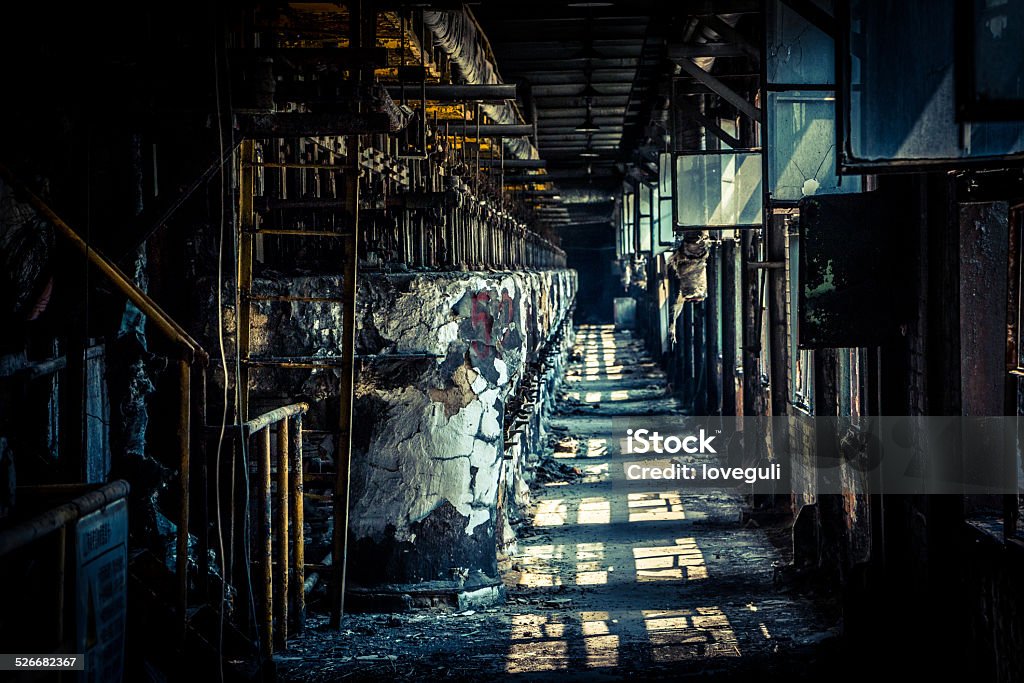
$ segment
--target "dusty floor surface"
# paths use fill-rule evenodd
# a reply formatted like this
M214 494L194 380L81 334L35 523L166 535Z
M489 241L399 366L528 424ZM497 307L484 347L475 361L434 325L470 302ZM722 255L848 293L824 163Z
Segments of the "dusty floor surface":
M341 632L328 630L325 617L312 616L306 634L275 659L282 681L412 680L635 680L695 678L718 680L814 680L824 673L824 660L834 655L835 632L808 599L783 592L773 584L774 565L782 560L763 529L740 524L741 496L715 490L697 493L624 484L623 456L612 434L612 419L626 415L641 428L644 416L680 414L676 401L665 394L665 377L630 334L595 325L578 330L575 361L568 371L560 413L552 422L553 459L545 464L530 520L519 529L518 552L504 576L508 600L502 607L464 612L420 611L396 615L347 615Z

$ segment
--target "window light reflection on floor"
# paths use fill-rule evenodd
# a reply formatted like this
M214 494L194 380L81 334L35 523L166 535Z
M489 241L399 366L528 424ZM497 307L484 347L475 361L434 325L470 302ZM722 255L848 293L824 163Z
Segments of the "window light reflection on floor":
M561 573L559 567L565 553L565 546L560 544L544 544L546 545L528 546L523 547L518 562L522 568L520 574L518 582L520 586L531 588L544 587L556 587L562 585Z
M652 659L659 662L679 661L688 659L718 657L735 657L741 655L736 635L723 611L717 607L701 607L687 610L646 610L642 611L652 649Z
M585 611L580 613L580 625L586 652L587 664L588 668L614 667L619 665L619 637L609 633L609 613L600 611Z
M521 614L512 616L509 652L506 661L506 671L511 674L563 670L569 665L567 641L561 639L565 629L565 624L555 621L556 615Z
M512 616L509 651L506 661L506 672L515 674L565 670L570 667L569 642L582 640L588 668L616 667L619 663L619 636L610 633L610 616L608 612L598 611L581 611L577 619L567 615L520 614Z
M577 516L577 524L607 524L610 522L611 510L611 504L607 499L599 497L583 498L578 505Z
M576 561L577 559L575 585L603 585L607 583L608 573L605 564L605 545L601 542L576 544Z
M677 490L667 492L655 492L633 493L628 494L627 504L629 509L629 522L666 521L681 520L686 518L681 499L681 495Z
M680 538L675 540L675 544L670 546L635 547L632 549L636 571L636 581L640 583L675 580L696 580L708 578L708 572L704 557L694 538Z
M536 514L534 524L541 527L552 526L559 526L565 524L565 519L567 507L565 502L561 499L551 499L549 500L543 500L539 503Z

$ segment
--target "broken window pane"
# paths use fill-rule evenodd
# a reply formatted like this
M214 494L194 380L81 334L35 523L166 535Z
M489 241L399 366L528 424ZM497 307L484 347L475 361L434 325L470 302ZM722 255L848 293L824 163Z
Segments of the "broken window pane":
M769 0L768 5L767 28L768 60L767 67L768 81L772 83L805 84L834 84L834 45L833 40L780 0ZM829 15L834 14L834 0L811 0Z
M847 175L840 180L836 173L835 142L835 98L832 92L793 91L780 93L769 93L769 171L772 199L782 201L795 201L810 195L861 191L861 177Z

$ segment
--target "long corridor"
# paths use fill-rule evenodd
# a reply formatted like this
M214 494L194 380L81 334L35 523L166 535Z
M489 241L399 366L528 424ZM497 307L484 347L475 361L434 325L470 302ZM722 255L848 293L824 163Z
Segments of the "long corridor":
M610 433L624 416L640 425L645 418L672 416L687 420L669 391L666 377L631 333L603 325L579 327L557 414L551 422L551 459L541 463L548 480L537 485L530 518L518 531L518 550L504 575L508 603L501 607L478 610L421 610L399 615L348 615L341 634L316 626L277 660L286 680L351 680L395 677L475 680L509 675L515 680L643 677L673 679L689 674L732 680L754 671L770 671L797 681L812 677L834 634L810 600L783 592L773 582L776 564L783 560L764 529L741 523L742 496L719 491L647 490L635 482L625 485L624 463L629 460Z

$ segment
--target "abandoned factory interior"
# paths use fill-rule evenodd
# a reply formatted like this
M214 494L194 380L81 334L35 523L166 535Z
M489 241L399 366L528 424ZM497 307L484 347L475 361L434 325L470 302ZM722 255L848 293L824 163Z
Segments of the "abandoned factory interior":
M1024 89L1024 0L611 0L232 2L5 5L0 24L0 680L126 682L671 680L732 681L909 680L1024 681Z

